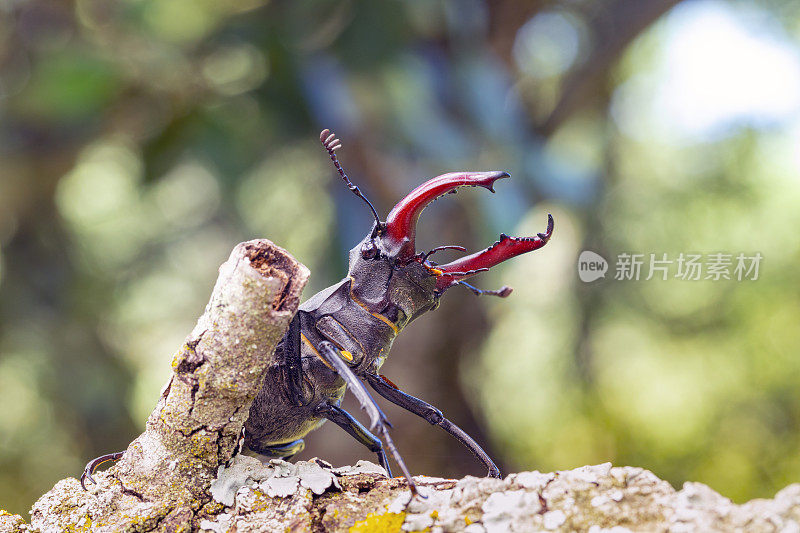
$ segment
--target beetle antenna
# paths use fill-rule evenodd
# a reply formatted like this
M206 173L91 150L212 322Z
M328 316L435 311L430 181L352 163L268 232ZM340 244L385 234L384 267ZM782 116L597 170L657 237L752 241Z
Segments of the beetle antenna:
M335 153L336 150L342 147L341 141L327 128L321 131L320 136L320 141L327 150L334 165L340 175L347 185L350 191L363 200L370 208L376 220L378 228L382 228L382 223L377 212L372 204L363 194L358 187L353 184L348 177L341 166Z
M456 282L456 284L465 286L477 296L484 295L498 296L499 297L504 298L510 295L513 290L511 287L505 286L502 287L498 290L489 290L479 289L470 284L463 281Z

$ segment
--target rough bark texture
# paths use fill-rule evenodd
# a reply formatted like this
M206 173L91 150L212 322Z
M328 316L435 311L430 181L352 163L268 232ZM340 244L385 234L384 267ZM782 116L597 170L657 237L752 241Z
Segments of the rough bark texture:
M613 468L607 464L554 473L525 472L510 475L503 480L469 477L459 480L423 477L416 478L425 499L412 499L404 480L387 478L379 466L363 461L353 467L335 468L321 460L292 464L280 461L265 463L240 454L227 467L247 414L275 348L295 311L309 271L267 240L239 244L223 267L206 311L172 362L173 372L143 433L132 443L119 464L95 476L99 483L83 491L75 478L63 479L33 506L30 526L19 516L0 511L0 533L8 531L217 531L353 531L464 531L472 533L518 531L765 531L800 532L800 484L790 485L771 500L757 500L738 506L703 485L689 482L679 492L646 470L630 467Z
M637 531L692 532L734 531L795 533L800 530L800 484L790 485L771 500L755 500L738 506L701 483L686 483L679 492L647 470L633 467L612 467L609 463L553 473L525 472L510 475L503 480L468 477L457 481L420 476L415 479L426 499L412 499L404 480L385 478L379 466L361 460L355 467L334 468L320 460L291 464L275 460L263 466L257 459L239 455L228 468L220 467L219 475L210 488L213 498L187 502L187 511L175 506L160 522L149 521L147 506L129 508L111 524L102 525L90 513L109 504L110 495L82 492L77 479L64 479L35 504L33 526L25 526L21 517L0 514L0 531L142 531L275 532L282 531L389 532L412 531L490 533L542 531L579 531L592 533ZM100 487L113 486L113 473L100 473Z

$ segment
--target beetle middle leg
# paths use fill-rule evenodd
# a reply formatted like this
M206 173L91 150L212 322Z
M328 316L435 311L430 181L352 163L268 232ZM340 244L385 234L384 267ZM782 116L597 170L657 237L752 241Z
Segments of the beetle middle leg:
M377 454L379 463L384 469L389 477L392 477L391 469L389 464L380 439L374 435L345 410L332 404L324 403L318 409L318 413L322 416L338 425L359 442L365 446L371 451Z
M402 391L384 377L373 374L365 374L366 379L376 392L391 402L421 417L433 425L437 425L459 441L473 453L484 465L488 470L488 476L497 478L501 477L499 469L484 450L463 430L443 416L442 412L432 405Z

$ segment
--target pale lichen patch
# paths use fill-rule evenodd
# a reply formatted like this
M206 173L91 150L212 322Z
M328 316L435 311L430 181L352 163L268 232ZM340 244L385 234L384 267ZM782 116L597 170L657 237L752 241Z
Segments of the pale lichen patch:
M368 473L382 474L383 468L366 461L360 461L357 465L335 469L323 461L302 461L294 464L274 459L264 463L253 457L240 454L227 466L219 466L217 477L211 484L212 497L217 501L227 506L233 505L236 493L242 488L256 483L259 489L271 497L286 497L296 493L301 487L310 490L313 494L320 495L329 489L342 490L337 477L341 476Z
M218 469L217 477L211 484L210 490L214 500L228 506L232 506L234 502L236 492L248 482L252 477L253 472L261 467L261 463L257 459L246 456L238 456L227 468L221 465Z
M366 473L366 474L371 473L380 475L388 478L386 471L381 466L366 460L359 460L356 465L350 466L344 466L332 469L333 473L341 476L346 475L352 475Z
M498 533L515 531L515 524L530 523L537 517L541 507L537 493L520 490L512 490L503 492L497 492L490 495L482 505L483 515L482 522L488 533Z
M566 517L565 513L561 510L556 510L547 512L542 515L543 525L545 529L549 530L553 530L559 527L566 522Z

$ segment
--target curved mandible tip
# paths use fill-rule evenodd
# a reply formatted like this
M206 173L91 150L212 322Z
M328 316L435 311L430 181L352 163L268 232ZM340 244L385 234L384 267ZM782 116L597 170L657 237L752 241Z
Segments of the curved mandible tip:
M534 237L511 237L502 233L500 239L491 246L479 252L458 259L452 262L442 265L437 265L436 269L442 273L438 275L436 282L436 290L442 291L464 279L483 271L487 270L496 265L511 258L543 247L551 238L554 228L554 220L551 214L548 214L547 230L543 233L539 233Z

